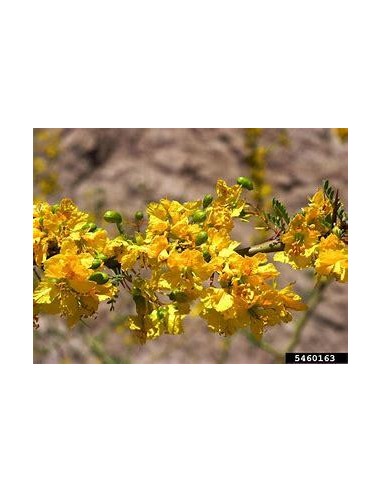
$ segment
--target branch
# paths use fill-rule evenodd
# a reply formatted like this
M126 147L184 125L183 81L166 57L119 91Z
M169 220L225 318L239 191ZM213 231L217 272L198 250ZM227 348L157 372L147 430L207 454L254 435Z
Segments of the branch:
M301 318L297 322L295 326L295 330L290 342L284 352L292 352L299 343L300 341L302 330L320 302L322 298L323 293L325 289L329 283L329 281L319 281L315 286L310 295L309 299L307 300L308 308L303 314Z
M249 331L245 331L244 334L249 341L250 342L257 347L258 347L266 352L267 352L273 356L275 360L279 361L283 359L284 357L284 353L279 351L274 347L262 339L261 340L257 340L253 334Z
M243 256L253 256L258 253L268 253L282 251L284 250L284 244L278 239L274 240L270 240L250 247L242 248L236 250L237 253Z

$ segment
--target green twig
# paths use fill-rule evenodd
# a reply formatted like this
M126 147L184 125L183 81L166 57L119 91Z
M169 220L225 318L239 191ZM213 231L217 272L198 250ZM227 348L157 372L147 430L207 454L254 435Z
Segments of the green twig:
M253 256L258 253L268 253L282 251L284 250L284 244L278 239L276 240L271 240L249 247L237 249L236 252L243 256Z
M247 339L254 345L263 350L267 352L275 357L275 359L281 359L284 357L284 353L278 350L268 343L263 340L259 340L249 331L245 331L244 333Z
M318 305L322 299L323 293L330 281L318 281L312 291L307 301L308 308L298 320L295 326L293 335L291 339L284 352L289 352L293 351L300 341L301 336L303 329Z
M120 223L116 223L117 228L120 234L125 238L126 238L126 232L122 224Z

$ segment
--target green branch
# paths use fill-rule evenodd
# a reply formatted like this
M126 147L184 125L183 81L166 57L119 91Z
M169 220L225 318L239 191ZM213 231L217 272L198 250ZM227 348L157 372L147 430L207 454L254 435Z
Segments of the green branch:
M284 249L284 244L278 239L276 240L270 240L250 247L237 249L236 252L243 256L253 256L258 253L267 253L283 251Z
M303 329L318 305L322 299L323 293L330 281L320 281L316 283L316 284L309 297L307 301L308 308L299 319L296 324L293 335L288 345L285 350L285 352L289 352L293 351L300 341L301 336Z

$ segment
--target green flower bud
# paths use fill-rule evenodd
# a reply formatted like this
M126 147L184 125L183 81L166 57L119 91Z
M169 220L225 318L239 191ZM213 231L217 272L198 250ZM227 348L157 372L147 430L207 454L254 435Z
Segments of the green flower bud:
M96 257L97 255L97 259L98 257L102 262L103 260L103 262L107 260L108 258L105 254L101 253L97 253Z
M106 273L100 272L95 272L89 276L89 280L93 281L100 285L107 283L108 279L109 281L109 277Z
M144 216L143 212L141 211L137 211L135 214L135 219L136 221L140 221L143 220Z
M55 214L59 208L59 204L55 204L51 206L51 210L53 214Z
M105 212L103 217L106 222L120 224L122 221L122 217L120 213L116 211L112 210L109 210Z
M93 232L97 229L97 225L94 223L92 222L88 224L89 228L89 232Z
M208 252L210 251L204 250L202 254L203 254L203 257L206 262L209 262L211 259L211 254Z
M204 209L208 207L212 202L213 200L213 196L210 194L208 194L204 196L203 201L203 207Z
M206 212L202 210L198 210L193 214L192 219L194 223L201 223L205 221L206 217Z
M99 259L94 259L91 266L90 267L90 268L95 270L95 269L99 268L102 263L103 262Z
M240 176L237 180L237 183L247 190L253 190L253 187L254 189L253 183L249 178Z
M179 302L186 302L188 299L187 294L179 290L173 290L168 296L171 300Z
M88 232L93 232L97 229L97 225L95 223L91 222L83 225L82 230L88 230Z
M195 241L196 246L198 246L204 243L208 240L208 236L206 232L205 231L201 231L201 232L197 234Z

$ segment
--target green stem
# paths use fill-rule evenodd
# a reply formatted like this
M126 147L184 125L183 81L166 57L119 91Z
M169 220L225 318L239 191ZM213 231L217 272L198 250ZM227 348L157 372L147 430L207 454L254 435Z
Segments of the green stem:
M318 281L315 286L310 295L307 301L308 308L296 323L293 335L291 339L284 352L289 352L293 351L300 341L301 336L303 329L313 313L320 302L322 298L324 291L329 283L329 281Z
M125 237L126 237L126 233L122 224L123 223L116 223L116 225L120 234Z
M245 331L245 335L248 340L259 348L267 352L272 355L277 359L282 359L284 355L284 353L279 351L276 349L271 345L263 340L258 340L251 332L247 331Z
M236 252L243 256L253 256L258 253L268 253L282 251L284 250L284 244L278 239L274 240L270 240L250 247L237 249Z

